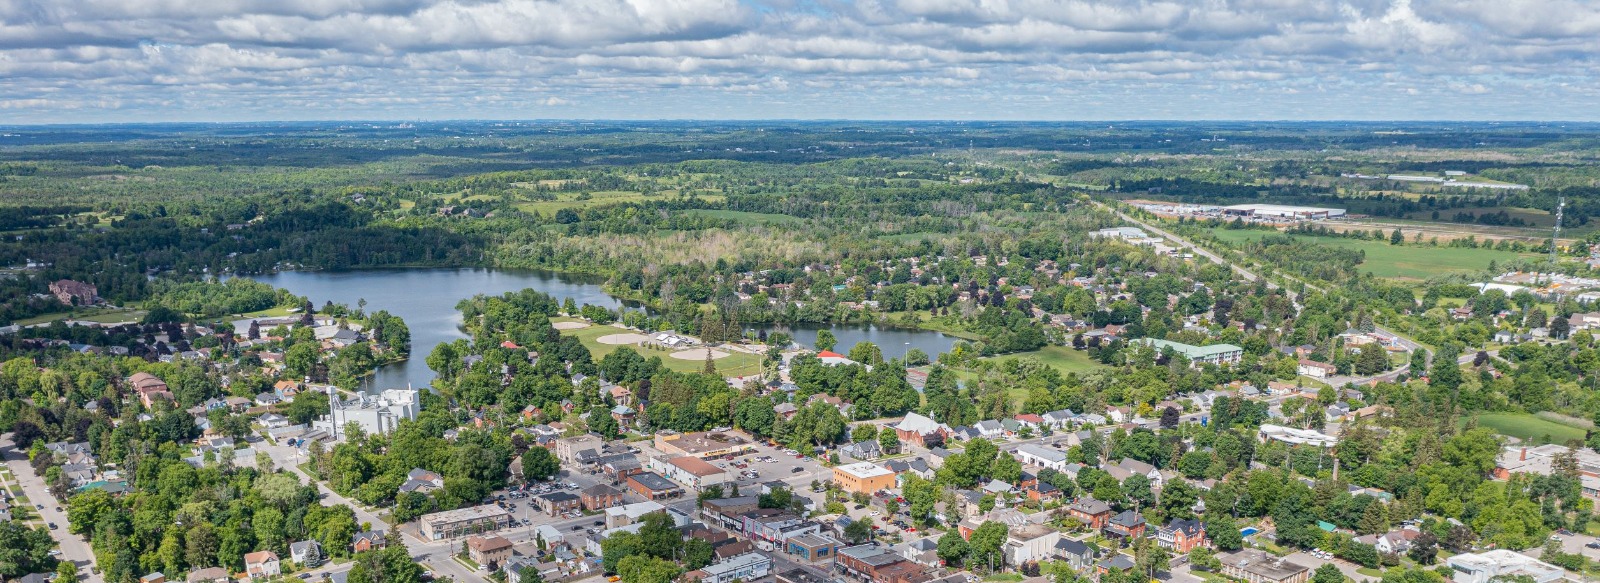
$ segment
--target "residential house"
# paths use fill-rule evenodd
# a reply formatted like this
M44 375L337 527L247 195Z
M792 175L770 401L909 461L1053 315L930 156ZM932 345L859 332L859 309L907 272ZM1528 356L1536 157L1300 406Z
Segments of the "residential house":
M874 460L881 457L882 451L878 441L874 440L865 440L845 445L839 448L840 455L861 461L867 461Z
M1090 547L1081 541L1064 538L1060 538L1055 545L1055 556L1068 564L1075 570L1081 570L1086 569L1093 564L1094 554Z
M226 569L219 567L209 567L190 571L186 579L186 583L228 583L230 579L230 575Z
M1159 545L1180 554L1186 554L1198 547L1208 546L1205 529L1202 522L1192 519L1175 519L1159 529L1156 537Z
M1131 541L1143 537L1146 527L1146 521L1142 515L1131 510L1125 510L1110 519L1103 530L1107 536Z
M434 472L419 468L415 468L408 472L407 479L397 490L402 493L415 492L426 494L443 488L443 477Z
M472 536L467 538L468 555L471 560L491 570L495 570L507 559L511 558L513 545L509 540L498 536Z
M604 484L596 484L583 490L580 494L580 502L584 509L591 511L598 511L615 506L621 505L623 501L623 492L611 486Z
M1083 497L1076 500L1067 507L1068 513L1091 529L1097 530L1107 526L1112 516L1112 510L1109 504L1091 497Z
M556 491L536 496L535 498L541 509L549 515L554 516L569 512L575 511L581 508L581 500L579 496L565 491Z
M243 558L247 575L251 580L275 578L281 575L280 560L276 554L270 551L258 551L245 554Z
M1325 379L1337 375L1337 367L1330 364L1313 361L1306 359L1300 359L1297 368L1298 374L1319 379Z
M290 548L291 560L297 565L301 567L315 567L321 564L323 557L322 551L318 542L314 540L308 540L295 542L290 544Z
M357 553L371 550L382 549L386 547L386 540L384 532L379 530L356 532L352 537L351 546L352 552Z

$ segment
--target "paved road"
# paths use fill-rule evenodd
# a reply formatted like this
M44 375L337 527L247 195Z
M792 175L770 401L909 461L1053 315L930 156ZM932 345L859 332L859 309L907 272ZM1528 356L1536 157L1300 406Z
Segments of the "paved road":
M43 481L35 472L28 460L25 452L18 451L9 434L0 435L0 448L7 463L29 501L29 510L42 517L45 522L56 524L59 528L50 531L51 536L56 540L62 553L59 559L75 563L80 568L80 577L91 583L103 583L104 579L94 568L94 558L89 545L84 539L68 532L68 521L65 512L56 511L58 504ZM43 509L32 509L33 504L43 505Z

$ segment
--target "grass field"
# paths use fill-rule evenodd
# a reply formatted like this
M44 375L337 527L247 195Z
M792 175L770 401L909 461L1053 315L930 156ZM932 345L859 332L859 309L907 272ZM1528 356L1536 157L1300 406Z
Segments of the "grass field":
M604 344L597 341L599 337L611 334L624 333L626 330L607 325L603 325L574 330L562 330L560 334L578 338L583 345L590 350L592 358L597 361L623 346ZM714 361L719 374L726 376L744 376L761 372L761 356L731 351L729 356ZM704 360L682 360L669 357L673 351L642 348L637 346L630 346L646 358L659 356L667 369L680 372L699 372L703 370Z
M683 214L694 216L702 216L720 219L733 220L743 225L791 224L801 222L800 218L787 215L770 213L759 213L725 210L693 209L680 211Z
M71 312L57 312L19 320L14 323L24 326L45 323L57 320L72 319L102 323L114 323L141 320L145 314L144 310L115 309L87 307L77 309Z
M1505 251L1443 247L1431 247L1423 245L1391 245L1386 241L1363 240L1335 237L1296 236L1295 238L1329 246L1364 251L1366 260L1359 266L1365 271L1380 277L1400 279L1424 279L1440 274L1486 269L1491 261L1504 263L1520 259L1536 258L1538 254L1518 253ZM1258 239L1271 233L1255 230L1232 230L1217 228L1211 232L1225 242L1234 243Z
M1481 413L1475 416L1478 426L1490 429L1501 434L1538 443L1564 443L1574 440L1584 440L1586 431L1582 429L1540 418L1532 414L1522 413Z
M1081 373L1105 366L1089 358L1087 352L1075 350L1069 347L1061 346L1047 346L1035 351L1003 355L989 358L998 362L1021 358L1034 358L1065 373L1075 372Z

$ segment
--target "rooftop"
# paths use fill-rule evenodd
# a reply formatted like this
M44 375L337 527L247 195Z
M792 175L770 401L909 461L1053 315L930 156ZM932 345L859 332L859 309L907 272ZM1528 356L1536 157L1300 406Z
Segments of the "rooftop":
M877 477L893 475L893 472L869 462L860 462L841 466L834 467L835 472L841 472L859 479L867 479Z

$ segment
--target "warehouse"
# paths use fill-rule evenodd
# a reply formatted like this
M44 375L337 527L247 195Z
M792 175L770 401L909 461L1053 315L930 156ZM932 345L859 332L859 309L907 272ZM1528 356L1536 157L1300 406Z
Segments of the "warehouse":
M1267 218L1281 218L1303 220L1325 219L1343 217L1347 214L1345 209L1264 204L1243 204L1223 207L1222 212L1226 215L1249 216Z

